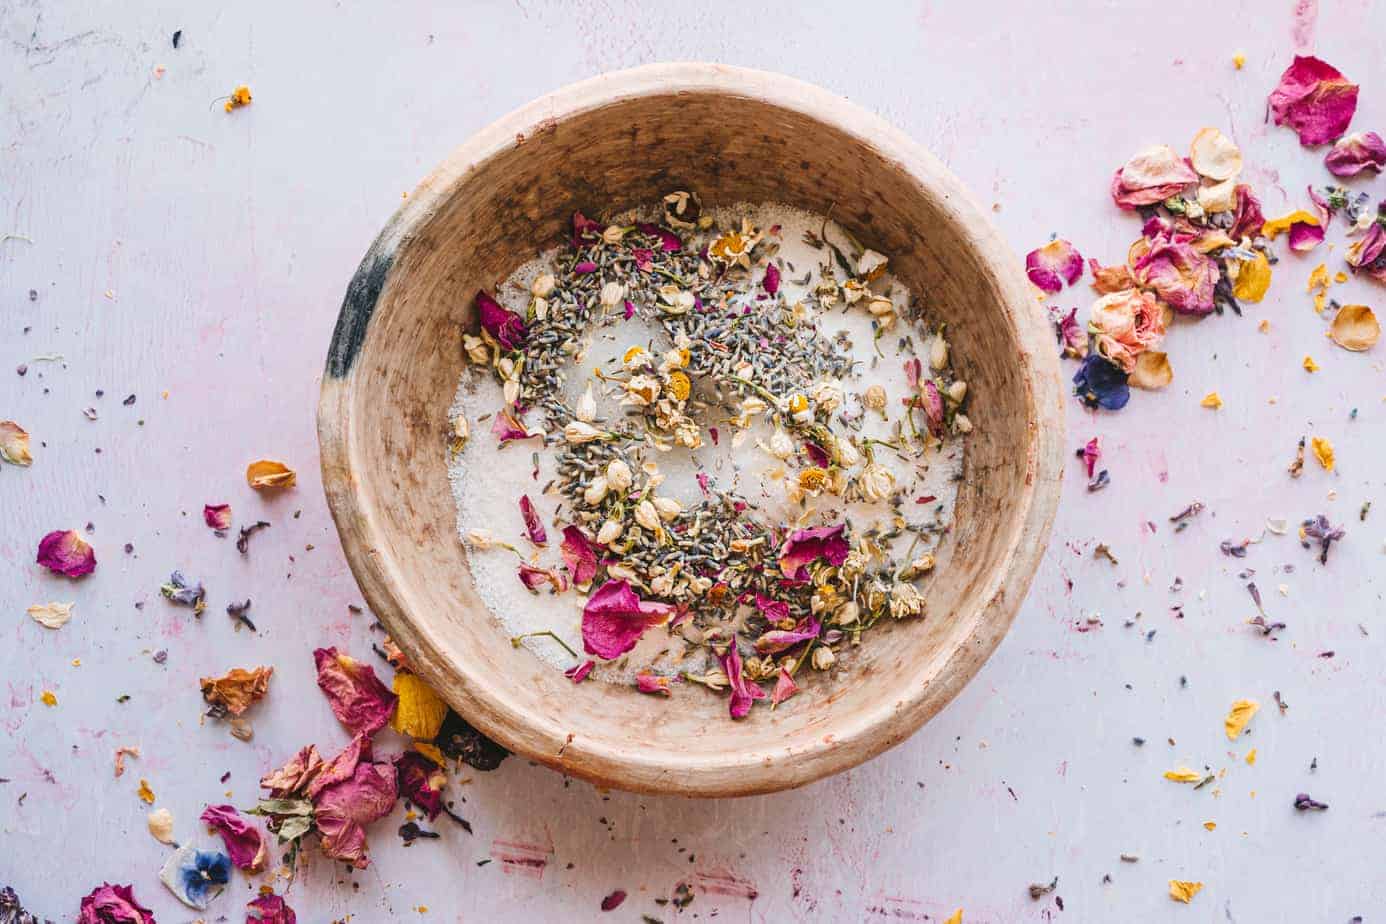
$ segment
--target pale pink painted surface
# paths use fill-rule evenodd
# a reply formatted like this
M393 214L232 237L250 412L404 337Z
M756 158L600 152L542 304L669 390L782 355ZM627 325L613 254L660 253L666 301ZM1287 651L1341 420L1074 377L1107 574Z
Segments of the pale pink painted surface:
M0 872L38 913L70 920L80 895L103 879L131 883L164 922L193 919L155 881L166 850L148 835L134 787L146 776L185 840L205 841L194 818L208 800L250 804L258 775L307 741L335 751L346 739L313 684L310 648L334 643L367 657L370 636L319 492L313 418L323 354L346 280L403 191L464 137L508 109L581 76L653 60L696 58L774 69L823 84L882 114L929 146L977 192L1021 254L1057 231L1105 262L1118 259L1138 230L1106 197L1109 172L1138 147L1163 141L1182 148L1202 125L1220 125L1240 142L1269 214L1304 203L1303 186L1329 178L1289 132L1263 126L1264 97L1296 46L1315 50L1364 85L1355 129L1386 127L1386 6L1359 2L1170 2L1145 6L927 3L872 12L865 4L494 4L475 10L340 4L62 4L18 0L0 7L0 231L32 237L0 243L0 409L41 439L31 471L0 470L0 601L3 605ZM686 879L698 895L688 915L734 921L939 920L963 906L966 921L1342 921L1386 909L1380 845L1385 832L1380 516L1357 522L1358 507L1381 487L1381 359L1334 351L1302 290L1312 261L1287 257L1269 299L1247 316L1178 326L1168 341L1178 380L1113 417L1069 409L1074 442L1101 435L1114 485L1089 496L1074 462L1050 553L1011 635L959 700L910 741L861 769L794 793L716 804L601 793L515 760L452 791L474 836L440 819L444 840L400 849L393 818L372 829L375 865L351 879L318 859L290 893L302 921L633 919L679 917L652 903ZM198 676L259 662L277 669L248 746L199 721ZM1324 509L1350 532L1325 570L1289 536L1254 546L1245 562L1220 556L1218 541L1259 535L1267 515L1296 520ZM92 521L101 566L77 586L40 573L31 560L39 534ZM271 519L245 561L201 524L201 504L225 500L246 520ZM243 485L244 463L265 454L298 467L299 489L268 503ZM211 607L201 623L157 597L158 583L176 566L208 583ZM1301 433L1333 438L1341 470L1289 481L1283 470ZM1254 568L1270 613L1291 627L1274 645L1249 633L1241 568ZM1264 702L1250 738L1229 749L1220 717L1240 695ZM1228 777L1198 793L1159 779L1167 767L1208 763ZM29 603L77 600L75 621L53 634L23 616ZM223 607L248 595L262 634L234 633ZM1165 897L1167 878L1203 879L1208 886L1187 909ZM240 876L208 916L238 919L251 887ZM256 94L252 108L227 117L213 101L244 80ZM1057 876L1066 910L1027 898L1026 884ZM515 845L548 858L542 877L507 870ZM1197 497L1210 509L1175 537L1166 518ZM110 770L117 744L139 744L145 753L118 782ZM1325 815L1296 815L1289 803L1301 789L1333 804ZM1334 295L1381 305L1382 290L1355 283ZM607 917L597 903L615 887L631 897ZM1212 388L1228 402L1216 415L1196 404ZM1119 567L1090 557L1098 540L1113 546ZM1324 368L1311 378L1299 366L1306 351ZM1270 702L1277 688L1292 708L1282 717ZM60 697L55 710L36 702L45 687ZM1056 301L1085 306L1085 287Z

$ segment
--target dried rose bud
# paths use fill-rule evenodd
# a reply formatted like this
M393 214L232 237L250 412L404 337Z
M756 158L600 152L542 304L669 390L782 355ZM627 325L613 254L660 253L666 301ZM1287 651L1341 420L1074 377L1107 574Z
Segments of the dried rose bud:
M556 281L553 275L545 273L536 277L531 284L530 290L532 295L538 298L547 298L554 290L556 285Z
M579 421L573 421L566 425L563 432L565 440L571 444L584 444L604 437L603 432L585 422Z
M869 409L877 411L884 411L887 405L888 399L885 389L881 385L877 384L869 387L865 392L863 398L864 403Z
M818 647L813 650L812 659L813 667L819 670L826 670L834 665L836 657L831 648L825 647Z

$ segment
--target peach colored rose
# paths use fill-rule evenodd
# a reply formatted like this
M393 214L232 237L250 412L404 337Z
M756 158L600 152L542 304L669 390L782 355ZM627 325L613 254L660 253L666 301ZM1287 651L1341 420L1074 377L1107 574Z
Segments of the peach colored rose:
M1147 349L1159 344L1164 334L1164 308L1151 293L1135 289L1127 289L1104 296L1091 306L1089 326L1091 332L1095 335L1097 351L1129 373L1135 368L1136 358Z

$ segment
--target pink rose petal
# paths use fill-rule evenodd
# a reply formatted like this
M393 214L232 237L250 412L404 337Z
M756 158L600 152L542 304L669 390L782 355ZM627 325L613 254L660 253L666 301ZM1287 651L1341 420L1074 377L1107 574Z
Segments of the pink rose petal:
M595 666L595 660L588 659L579 664L565 670L564 675L575 684L581 683L591 672Z
M757 685L746 680L743 673L741 658L734 641L719 659L721 666L728 679L731 690L729 702L729 711L732 719L740 719L748 714L754 701L764 699L766 695L763 689Z
M531 592L536 592L546 584L550 585L555 593L564 593L568 588L568 583L565 576L553 570L532 566L523 562L518 565L518 578Z
M357 869L366 869L368 864L365 826L391 813L398 797L395 769L388 763L363 762L356 765L350 776L322 790L313 801L315 822L321 835L321 849L329 858L349 863Z
M1114 173L1111 188L1112 197L1119 207L1130 210L1158 203L1178 194L1199 179L1196 172L1180 155L1166 144L1149 148L1136 154Z
M585 217L581 211L575 211L573 219L572 247L579 248L600 238L603 228L601 224Z
M817 637L820 630L820 622L811 616L800 622L794 630L770 629L755 640L754 646L757 653L763 655L780 653L801 643Z
M772 296L776 295L780 289L781 273L777 266L772 262L767 264L761 284L766 293Z
M1325 156L1324 163L1328 170L1336 176L1342 177L1353 176L1365 170L1380 172L1386 168L1386 143L1378 133L1370 132L1348 134L1337 141Z
M221 835L226 851L232 862L237 868L257 873L264 869L267 862L267 849L259 830L249 822L231 805L208 805L199 818L209 827Z
M808 580L807 566L821 559L826 560L831 566L839 566L845 561L850 550L848 542L844 536L845 523L836 526L797 530L789 536L780 551L778 561L783 575L798 580Z
M933 436L940 438L945 434L944 406L941 394L932 380L925 380L920 389L919 403L925 414L926 425L929 431Z
M496 436L499 443L503 444L510 441L528 439L539 434L531 434L525 426L507 409L502 409L495 414L491 428L492 434Z
M1086 355L1088 348L1088 337L1086 331L1076 320L1077 308L1072 308L1070 312L1055 323L1058 331L1058 336L1061 344L1065 350L1080 358Z
M314 745L308 745L300 750L284 767L270 772L261 777L260 786L269 791L270 798L283 799L302 794L321 772L324 766L323 761Z
M575 524L564 527L562 542L560 546L560 553L571 575L573 583L577 585L585 585L595 577L598 569L598 559L596 546L584 531Z
M294 911L281 896L272 894L262 894L248 903L249 913L246 924L297 924L297 919Z
M1287 125L1296 131L1303 146L1313 146L1333 141L1344 134L1356 109L1359 86L1350 82L1336 69L1316 57L1297 56L1268 98L1271 117L1277 125Z
M1027 275L1031 282L1046 293L1052 294L1061 290L1065 284L1072 285L1081 277L1084 266L1082 257L1068 240L1056 239L1030 252L1026 259Z
M770 698L772 708L778 705L799 692L799 688L786 667L781 666L773 689Z
M314 650L314 657L317 668L317 681L339 721L353 733L371 735L387 724L396 706L398 697L380 682L372 667L341 653L334 647Z
M635 682L639 692L647 694L671 696L670 677L656 675L643 671L636 675Z
M103 883L81 900L77 924L156 924L153 911L140 905L134 897L132 886Z
M96 559L93 549L76 530L50 532L42 538L39 544L36 559L37 563L55 572L71 578L78 578L95 571Z
M1132 267L1135 278L1141 286L1154 290L1162 300L1178 313L1203 316L1214 311L1214 291L1219 275L1216 263L1186 242L1157 238L1149 249Z
M1303 222L1298 222L1291 225L1288 235L1289 245L1291 249L1297 252L1306 252L1313 249L1324 240L1325 230L1322 225L1313 225Z
M204 520L207 526L214 530L224 531L230 528L232 521L232 509L230 504L223 503L215 505L208 504L204 506Z
M641 600L625 580L606 582L592 594L584 608L582 619L582 636L586 653L605 659L613 659L632 649L647 628L665 621L675 609L672 605Z
M637 230L646 235L659 238L661 243L661 251L666 252L679 252L682 247L682 241L677 234L670 230L651 223L637 223Z
M547 542L547 534L540 518L530 498L526 495L522 495L519 501L519 506L528 536L535 545L544 546Z
M1238 184L1235 189L1237 200L1233 223L1228 235L1237 240L1247 236L1254 238L1260 234L1265 221L1260 202L1250 187L1244 184Z
M1090 480L1094 475L1095 467L1102 455L1098 437L1094 437L1088 441L1080 452L1080 455L1084 462Z

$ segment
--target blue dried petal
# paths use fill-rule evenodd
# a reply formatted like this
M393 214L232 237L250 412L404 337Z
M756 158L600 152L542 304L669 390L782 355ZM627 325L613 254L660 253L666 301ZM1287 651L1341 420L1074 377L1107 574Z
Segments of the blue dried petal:
M1073 378L1075 393L1088 407L1117 411L1126 405L1130 396L1127 373L1104 357L1094 352L1085 358Z
M231 861L228 855L217 851L202 851L190 846L184 846L173 853L165 864L160 874L161 880L176 897L185 904L199 910L205 910L211 901L219 895L230 879Z

